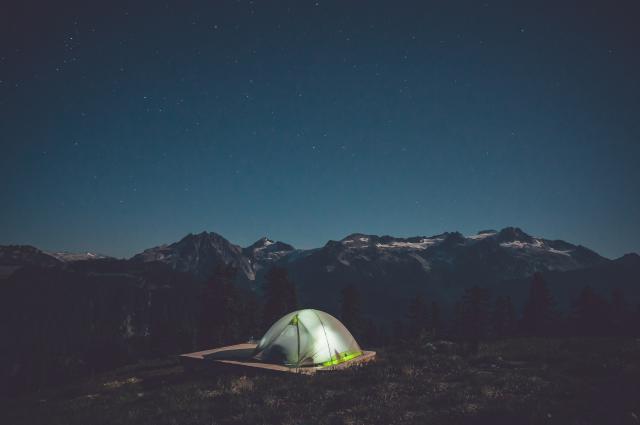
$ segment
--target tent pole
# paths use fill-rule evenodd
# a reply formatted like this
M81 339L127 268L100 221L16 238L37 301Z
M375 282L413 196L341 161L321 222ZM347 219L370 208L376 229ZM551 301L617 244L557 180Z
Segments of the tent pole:
M332 360L332 356L331 347L329 343L328 337L325 329L324 324L320 318L320 317L314 310L314 313L316 316L323 330L323 332L325 336L325 341L326 341L329 353L329 360Z
M300 337L299 324L299 320L300 319L296 320L297 340L297 365L300 366ZM296 317L297 319L297 314Z

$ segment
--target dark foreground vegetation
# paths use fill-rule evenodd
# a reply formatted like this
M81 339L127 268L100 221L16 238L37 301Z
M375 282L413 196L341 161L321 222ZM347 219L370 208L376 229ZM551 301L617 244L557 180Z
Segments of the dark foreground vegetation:
M175 272L162 263L139 264L134 269L120 261L101 263L101 273L95 272L96 264L91 265L92 272L24 269L0 284L0 395L9 397L22 396L95 376L125 365L259 338L277 319L298 308L319 308L314 304L301 304L298 300L298 289L284 268L273 267L266 272L262 286L253 291L236 283L236 269L229 265L216 268L207 280L197 280L188 274ZM398 346L421 339L449 340L464 344L469 353L477 353L481 343L525 337L565 338L570 337L601 337L640 338L640 308L633 297L628 298L612 281L610 294L597 292L587 285L577 294L572 309L562 311L558 307L551 289L542 274L535 274L528 283L529 289L524 305L519 308L510 297L481 286L465 288L452 306L418 292L406 300L406 307L391 320L381 320L355 284L347 284L335 295L339 303L339 311L329 311L341 320L364 348ZM74 267L81 269L89 265L79 262Z
M380 349L377 363L359 368L310 376L281 374L252 376L237 372L212 375L185 373L175 358L145 362L119 369L76 384L44 391L17 399L5 399L0 407L0 423L9 424L285 424L423 424L485 423L490 424L640 424L640 340L629 338L516 338L480 344L477 354L471 354L463 344L428 340Z

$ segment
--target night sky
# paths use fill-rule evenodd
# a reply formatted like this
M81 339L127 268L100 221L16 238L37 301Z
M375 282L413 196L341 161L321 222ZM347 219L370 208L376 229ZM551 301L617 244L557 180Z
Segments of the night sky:
M214 231L243 246L265 235L307 249L354 232L402 236L428 235L457 230L465 234L513 225L535 235L583 244L610 258L640 249L640 18L638 2L565 3L469 1L421 2L305 1L261 1L153 2L122 5L110 1L77 3L43 2L0 11L0 244L31 244L46 250L93 251L123 257L158 244L174 242L189 232Z

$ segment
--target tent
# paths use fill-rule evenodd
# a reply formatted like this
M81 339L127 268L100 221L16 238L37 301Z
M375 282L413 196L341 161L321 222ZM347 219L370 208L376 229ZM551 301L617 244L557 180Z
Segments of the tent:
M336 318L322 311L311 309L305 309L289 313L274 323L265 334L255 349L254 358L264 362L282 364L289 367L324 366L330 366L339 364L362 355L362 351L355 339L343 324Z

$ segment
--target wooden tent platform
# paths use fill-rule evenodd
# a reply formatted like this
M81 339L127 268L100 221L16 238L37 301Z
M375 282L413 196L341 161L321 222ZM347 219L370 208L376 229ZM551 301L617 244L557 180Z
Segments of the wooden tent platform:
M180 359L186 369L221 368L230 369L241 368L246 371L249 369L255 372L264 371L294 373L312 374L321 371L339 370L358 365L364 364L374 360L376 353L372 351L363 351L362 355L342 363L330 366L290 368L282 365L261 362L251 357L254 350L257 344L245 343L179 355Z

